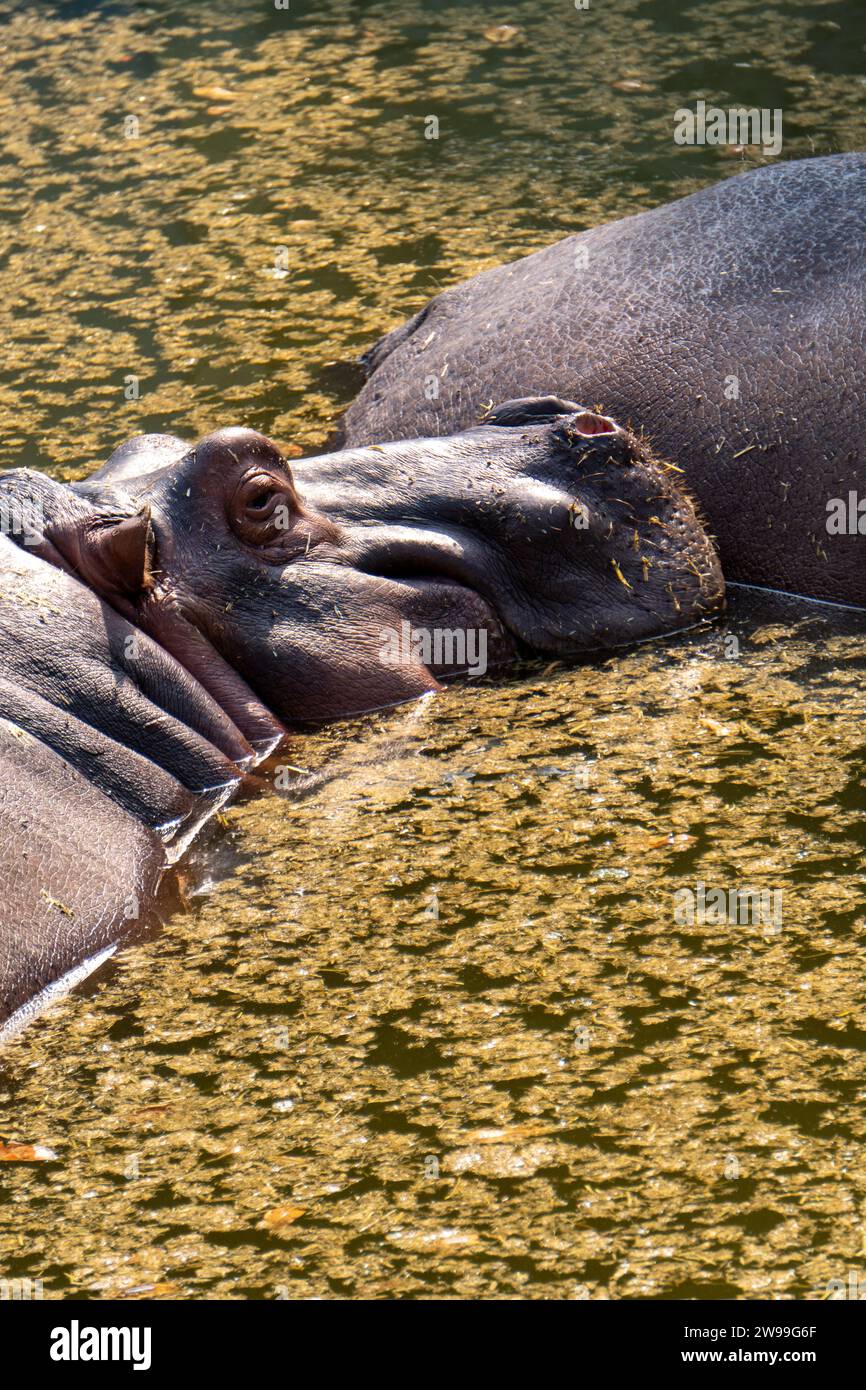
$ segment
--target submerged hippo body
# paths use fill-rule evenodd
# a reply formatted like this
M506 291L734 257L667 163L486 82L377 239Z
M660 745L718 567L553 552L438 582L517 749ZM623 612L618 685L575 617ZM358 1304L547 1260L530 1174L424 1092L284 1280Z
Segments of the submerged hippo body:
M866 154L848 154L781 164L742 174L663 207L584 232L516 262L487 271L443 293L367 353L368 382L342 420L341 441L351 446L416 434L451 433L477 420L492 400L550 390L583 401L646 434L655 452L679 465L716 538L726 579L866 607L866 569L863 540L850 525L828 535L828 512L866 492L864 383L866 379Z
M24 546L0 534L0 741L4 770L0 796L0 1023L64 977L71 983L147 919L166 866L178 857L202 823L234 791L253 752L202 688L177 661L78 580Z
M680 630L715 614L725 591L715 551L675 470L653 460L639 439L575 403L548 397L505 403L484 426L457 436L352 450L298 462L294 476L273 444L251 430L221 430L193 447L169 436L144 436L125 445L88 481L68 487L26 469L0 476L0 747L13 771L0 790L0 1023L63 976L74 978L142 920L166 864L180 854L203 821L230 796L251 764L277 747L287 727L383 707L438 689L443 677L504 664L523 652L581 655Z

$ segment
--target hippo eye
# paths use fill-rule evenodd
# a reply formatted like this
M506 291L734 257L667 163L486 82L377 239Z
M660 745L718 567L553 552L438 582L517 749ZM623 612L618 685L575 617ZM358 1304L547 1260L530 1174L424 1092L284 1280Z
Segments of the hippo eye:
M236 493L236 504L243 513L257 520L262 520L272 512L275 505L281 501L290 506L293 498L293 491L288 484L268 474L258 474L245 479Z
M241 538L254 545L265 546L280 543L291 530L297 514L297 500L290 477L284 478L255 466L238 484L228 504L228 515L231 526Z
M281 481L267 473L260 473L244 479L236 494L236 500L243 511L259 518L265 516L274 504L280 500L287 502L292 499L292 489L287 485L281 485Z
M266 488L262 488L247 498L245 504L247 511L263 511L277 494L274 489Z

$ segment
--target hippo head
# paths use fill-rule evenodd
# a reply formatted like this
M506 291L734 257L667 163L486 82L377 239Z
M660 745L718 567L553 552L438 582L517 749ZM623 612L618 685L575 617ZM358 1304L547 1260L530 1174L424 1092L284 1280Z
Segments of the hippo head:
M437 688L441 678L464 671L478 674L528 652L573 658L688 628L721 609L724 587L716 553L673 466L654 461L643 441L600 414L552 397L506 403L490 413L480 426L458 435L350 449L288 464L272 442L247 428L220 429L192 447L169 436L142 436L121 447L98 473L72 489L77 505L50 522L45 533L65 564L185 663L244 729L229 673L238 674L266 708L286 724L319 720L389 705Z

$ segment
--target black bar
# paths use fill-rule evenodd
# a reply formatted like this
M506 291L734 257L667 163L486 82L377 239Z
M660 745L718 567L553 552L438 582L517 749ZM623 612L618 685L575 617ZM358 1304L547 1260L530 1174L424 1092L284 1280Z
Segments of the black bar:
M335 1356L343 1352L356 1373L368 1356L372 1372L395 1376L401 1337L410 1333L427 1375L465 1374L473 1359L488 1374L502 1357L506 1371L517 1347L538 1360L538 1368L555 1355L566 1374L631 1372L650 1377L674 1372L699 1378L709 1369L738 1372L742 1367L758 1367L771 1376L797 1367L826 1378L856 1366L864 1328L858 1297L838 1297L836 1290L828 1300L747 1302L631 1302L571 1300L568 1308L538 1301L455 1303L432 1310L422 1305L314 1300L293 1307L282 1301L179 1302L22 1300L0 1304L5 1346L13 1346L31 1375L63 1383L70 1375L130 1372L138 1362L138 1376L212 1372L224 1383L226 1376L281 1371L290 1377L319 1360L321 1372L333 1373ZM401 1375L414 1374L402 1359ZM96 1350L104 1359L89 1359Z

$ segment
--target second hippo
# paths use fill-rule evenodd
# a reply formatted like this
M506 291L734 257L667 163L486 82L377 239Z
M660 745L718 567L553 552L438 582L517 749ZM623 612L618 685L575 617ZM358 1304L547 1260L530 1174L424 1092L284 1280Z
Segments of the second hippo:
M449 434L480 417L490 401L544 389L585 401L646 433L654 449L677 463L716 536L726 580L866 608L866 464L863 389L866 361L866 155L853 153L783 163L746 172L672 203L585 231L445 291L371 349L365 360L370 379L344 417L340 439L351 447L406 435Z

